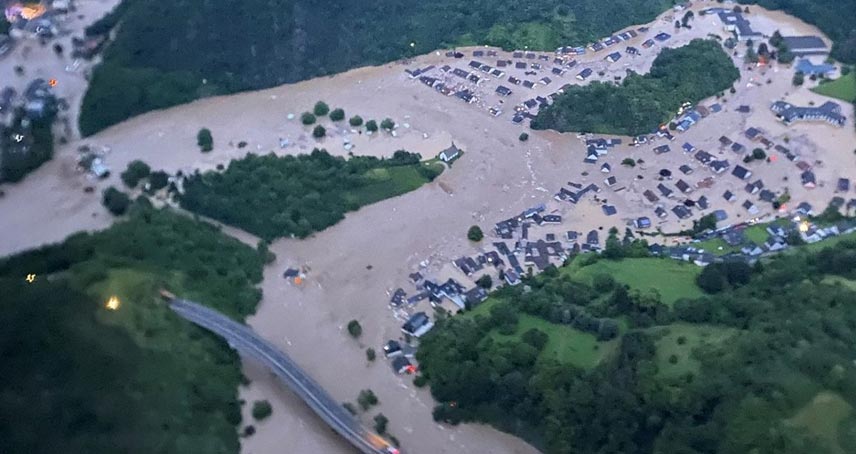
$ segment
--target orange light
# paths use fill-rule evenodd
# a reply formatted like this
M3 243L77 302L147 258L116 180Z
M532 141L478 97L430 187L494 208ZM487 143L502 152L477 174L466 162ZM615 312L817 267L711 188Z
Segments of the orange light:
M296 276L294 279L294 283L298 285L302 284L302 278L300 276Z
M51 87L55 87L57 84L57 80L55 79L50 79L49 82L48 82Z

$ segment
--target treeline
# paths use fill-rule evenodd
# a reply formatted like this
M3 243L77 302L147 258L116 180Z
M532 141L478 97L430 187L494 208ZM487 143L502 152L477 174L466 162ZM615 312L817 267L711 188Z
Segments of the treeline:
M586 132L631 135L649 133L673 117L684 102L694 103L728 89L740 76L739 71L717 41L697 39L682 47L663 49L654 61L650 72L645 75L629 74L618 87L612 83L595 81L586 86L571 86L549 106L541 109L531 123L532 129L553 129L563 132Z
M324 150L314 149L311 154L278 157L272 153L262 156L251 154L242 159L232 161L226 171L199 173L188 176L184 183L184 192L180 197L181 207L240 228L268 240L287 235L303 237L332 225L344 218L344 213L355 210L365 205L408 192L435 178L443 168L434 165L420 162L420 155L399 150L389 160L366 156L356 156L346 159L332 156Z
M539 0L520 2L509 0L446 0L403 3L391 0L355 2L292 0L248 0L228 4L198 0L183 0L167 3L154 0L124 0L120 8L86 30L88 34L104 33L119 23L114 41L105 49L104 64L96 68L83 102L80 122L81 132L87 136L132 116L205 96L261 88L342 72L355 67L379 64L456 45L492 44L504 47L552 50L561 45L580 45L630 25L650 20L672 4L668 1L620 0Z
M10 126L0 125L0 182L16 182L21 180L29 173L51 159L53 155L54 149L52 126L55 117L53 113L43 118L31 120L27 127L21 126L24 116L22 112L17 112ZM18 142L17 136L22 140Z
M745 3L758 4L769 9L780 9L818 27L833 40L832 56L840 61L852 64L856 62L856 28L853 21L853 15L856 10L856 0L750 0ZM844 13L848 10L852 13Z
M254 286L261 280L262 259L256 251L206 225L138 202L127 220L97 234L77 234L58 244L3 259L0 263L0 325L0 353L4 359L0 364L0 420L0 451L12 453L45 453L60 450L71 453L239 453L240 447L236 426L242 422L237 388L242 379L238 357L223 341L177 317L157 296L162 286L183 296L214 307L240 320L254 311L261 294ZM106 310L105 301L113 294L122 302L116 311ZM23 277L35 273L35 281L29 284Z
M417 358L439 404L434 411L434 419L447 422L482 421L524 437L548 453L607 453L790 454L847 452L856 440L856 416L851 412L841 417L818 413L816 417L831 419L811 423L832 426L832 437L790 419L819 395L843 399L845 405L856 406L856 349L852 342L856 332L856 291L848 283L856 281L856 241L850 240L816 253L783 254L754 267L720 269L734 284L729 291L693 300L679 300L672 309L643 298L622 286L592 292L567 279L564 273L543 274L527 281L532 291L515 288L501 290L497 296L506 302L496 315L444 319L422 339ZM629 317L631 328L622 334L617 351L592 370L583 370L538 355L537 336L501 341L487 334L498 326L517 323L506 311L530 312L533 306L554 305L570 300L605 315L638 313L639 308L656 307L654 313ZM688 335L713 330L730 334L726 341L695 347L685 360L669 354L678 345L686 345ZM679 367L677 376L663 372L670 367ZM669 338L671 329L688 334ZM680 361L690 361L696 365L674 366Z

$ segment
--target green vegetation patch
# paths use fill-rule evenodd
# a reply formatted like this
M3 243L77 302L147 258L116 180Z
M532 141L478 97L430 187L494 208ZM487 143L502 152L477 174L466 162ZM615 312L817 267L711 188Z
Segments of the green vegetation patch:
M853 431L852 421L853 407L837 393L825 391L818 394L792 417L786 420L786 425L805 429L823 442L825 448L834 454L846 454L853 445L843 443L844 439L839 436L839 431ZM841 434L846 438L851 434Z
M740 76L739 71L717 41L697 39L682 47L663 49L654 61L650 72L645 75L634 74L626 77L620 85L597 81L585 86L575 85L569 88L548 107L540 110L536 118L532 120L532 129L553 129L563 132L586 132L631 135L648 133L672 118L683 103L695 103L729 88Z
M0 364L0 419L14 423L0 425L0 450L7 452L45 452L46 447L62 446L66 452L104 453L199 452L228 454L240 452L236 426L242 421L237 389L242 378L237 355L218 338L176 316L157 295L161 287L218 309L240 320L253 311L261 295L254 285L261 280L262 259L257 252L211 227L165 211L156 211L139 202L132 207L129 219L99 233L74 235L64 242L0 260L0 323L0 350L4 359ZM37 274L34 283L25 282L24 274ZM108 307L109 298L118 297L118 304Z
M580 267L576 260L567 270L575 279L591 284L594 277L599 274L605 274L611 276L618 282L629 286L642 292L654 290L658 293L662 302L668 305L672 305L681 298L696 298L702 296L702 292L695 283L695 278L701 271L700 267L684 262L673 260L657 258L635 258L615 261L601 259L590 265Z
M430 162L422 164L420 155L399 150L389 159L359 156L346 159L332 156L324 150L315 149L311 154L279 157L272 153L262 156L251 154L242 159L232 161L224 172L211 171L190 176L185 182L180 202L183 208L243 229L268 240L287 235L303 237L332 225L343 219L344 213L355 210L365 205L409 192L432 180L442 171L442 167Z
M851 72L850 74L840 77L835 80L823 83L812 89L816 93L827 96L836 98L848 102L856 101L856 73Z
M697 349L710 347L715 348L720 347L726 341L736 334L736 330L710 325L694 325L682 323L676 323L654 330L655 334L660 336L655 343L656 347L656 362L658 370L658 376L667 379L679 379L684 378L688 375L696 376L700 373L701 363L694 355Z

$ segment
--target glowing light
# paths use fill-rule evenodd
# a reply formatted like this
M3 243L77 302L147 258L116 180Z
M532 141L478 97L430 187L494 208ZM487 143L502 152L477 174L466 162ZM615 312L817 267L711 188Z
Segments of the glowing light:
M15 3L8 6L5 10L6 19L10 22L15 22L19 17L28 20L32 20L41 16L46 12L46 7L40 3L26 4Z
M57 84L57 80L55 79L50 79L49 82L48 82L51 87L55 87Z
M113 311L118 310L121 304L120 300L115 296L111 296L108 300L106 304L106 308Z
M799 231L802 233L804 233L808 231L809 229L809 225L807 221L804 221L799 224Z
M26 279L25 277L26 282L30 283L34 282L36 278L36 274L27 274Z

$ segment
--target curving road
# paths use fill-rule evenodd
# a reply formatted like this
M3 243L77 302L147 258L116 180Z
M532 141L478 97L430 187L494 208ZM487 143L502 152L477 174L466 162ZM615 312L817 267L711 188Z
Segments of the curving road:
M332 428L363 453L368 454L395 454L400 452L381 437L364 427L338 402L334 399L317 383L302 370L284 353L262 338L248 327L229 318L217 311L194 302L173 297L169 303L170 308L180 316L224 338L233 349L262 363L272 370L277 377L287 385L302 399Z

